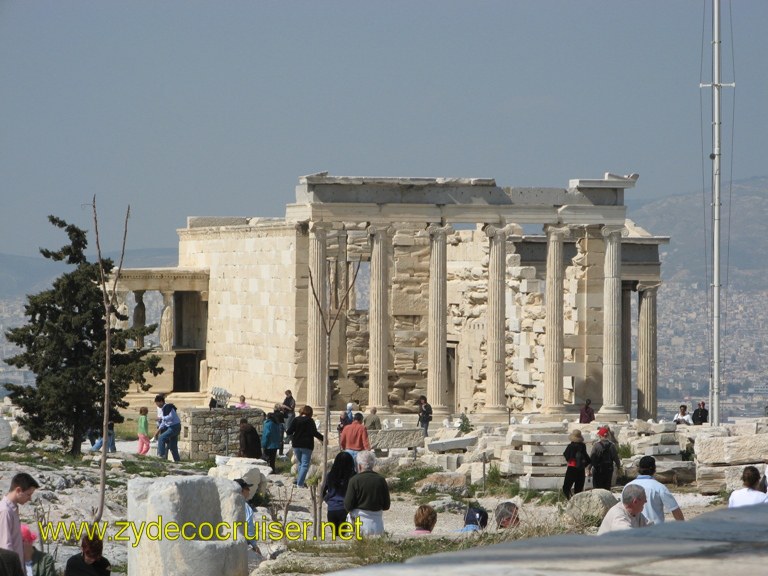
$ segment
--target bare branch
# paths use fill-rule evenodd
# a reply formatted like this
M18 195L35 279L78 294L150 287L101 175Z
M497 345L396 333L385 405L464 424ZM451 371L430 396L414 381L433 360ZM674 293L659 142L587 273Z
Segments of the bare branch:
M326 318L322 304L321 304L315 288L311 268L309 271L309 276L311 292L314 300L317 306L321 316L324 330L326 334L330 334L330 330L328 326L327 318Z
M343 297L335 314L331 322L330 328L328 330L329 337L332 332L341 314L345 307L349 297L349 295L354 288L361 265L362 259L358 259L358 261L351 281L347 287Z
M106 484L106 465L107 453L110 444L109 437L109 425L111 408L110 395L111 369L111 334L110 319L114 303L116 285L121 271L124 257L130 207L126 213L119 267L113 283L111 292L108 290L100 242L100 237L96 204L96 196L93 195L92 206L98 265L104 307L105 337L105 357L104 396L102 406L103 415L102 428L102 442L100 464L99 505L95 511L93 521L98 523L101 519L104 511Z

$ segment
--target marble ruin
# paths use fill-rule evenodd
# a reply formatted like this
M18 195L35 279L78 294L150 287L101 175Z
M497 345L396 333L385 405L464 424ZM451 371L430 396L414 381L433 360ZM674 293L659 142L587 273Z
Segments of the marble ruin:
M656 296L661 277L659 247L667 238L653 236L627 219L623 192L635 186L637 175L570 181L568 188L503 188L492 179L333 177L323 173L300 178L295 203L287 205L285 219L189 217L187 227L179 230L179 265L174 268L124 269L117 287L119 299L134 306L128 316L136 323L148 322L143 296L150 290L163 295L158 353L166 373L151 381L151 393L172 392L176 404L207 406L209 389L220 386L236 396L244 394L251 405L269 409L289 387L299 403L322 409L330 378L334 410L351 400L378 408L380 414L413 412L419 394L427 395L437 416L467 413L488 421L506 421L510 413L536 413L558 418L589 397L603 420L656 417ZM322 321L342 310L329 340ZM633 411L632 350L636 356L637 407ZM638 292L638 318L632 319L631 292ZM347 300L343 298L359 268L360 272Z

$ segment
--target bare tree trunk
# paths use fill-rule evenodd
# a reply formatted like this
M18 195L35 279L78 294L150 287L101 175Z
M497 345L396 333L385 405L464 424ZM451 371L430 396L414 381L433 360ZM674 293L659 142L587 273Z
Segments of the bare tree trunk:
M331 383L329 377L325 383L326 389L324 406L325 418L323 440L323 455L319 488L319 494L317 505L313 506L314 526L315 537L319 537L320 523L322 517L323 493L323 488L327 474L328 450L328 441L330 430L330 419ZM311 271L309 273L310 286L314 300L321 314L326 341L326 356L325 360L326 366L326 374L330 373L330 336L336 324L341 313L345 308L349 295L355 284L362 260L358 260L352 280L346 290L337 310L332 319L327 319L317 293Z
M110 398L111 366L111 335L110 318L114 305L113 301L117 282L122 270L130 212L130 205L127 209L124 224L123 238L118 269L116 274L114 274L111 293L108 289L107 280L102 259L95 194L92 201L92 206L99 272L105 315L105 361L104 394L102 409L103 413L102 432L102 441L100 465L99 504L92 521L99 522L103 516L105 498L106 482L106 465L107 453L110 443L108 437L111 405Z

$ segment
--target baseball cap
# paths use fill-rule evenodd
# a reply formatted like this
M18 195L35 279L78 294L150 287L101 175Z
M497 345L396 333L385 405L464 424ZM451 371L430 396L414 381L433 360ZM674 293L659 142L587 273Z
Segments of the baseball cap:
M247 483L243 478L239 478L234 480L234 481L240 485L242 489L249 488L253 486L254 485Z
M608 428L606 427L602 427L598 429L597 434L600 438L605 437L608 435Z

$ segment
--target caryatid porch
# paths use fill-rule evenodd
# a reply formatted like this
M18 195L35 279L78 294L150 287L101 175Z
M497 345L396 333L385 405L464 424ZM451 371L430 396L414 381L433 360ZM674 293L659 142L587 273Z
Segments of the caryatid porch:
M638 414L655 415L655 298L645 294L659 283L658 244L664 240L647 236L642 240L628 240L642 254L636 262L622 263L622 239L626 217L623 190L634 187L637 176L616 176L608 174L602 180L572 180L568 189L544 188L499 188L493 179L361 178L331 177L324 173L301 178L296 191L296 203L287 206L286 221L304 225L309 237L309 269L323 309L317 309L314 295L308 303L306 401L314 406L323 406L328 385L325 357L326 338L321 318L328 315L329 296L323 292L328 283L328 237L336 237L346 259L346 223L366 223L370 246L370 288L368 376L368 405L385 412L390 408L389 400L391 300L398 296L390 294L393 225L406 223L422 230L429 239L428 367L426 392L436 414L454 413L460 406L449 400L446 354L447 327L446 314L446 244L453 225L474 224L485 232L488 252L487 311L485 318L485 399L480 411L487 414L507 414L506 337L508 332L507 295L507 251L515 252L515 244L528 245L522 226L535 224L542 225L546 234L546 334L544 382L540 411L552 414L564 413L563 379L572 377L580 370L585 382L598 376L586 360L594 345L589 329L584 328L578 358L564 362L565 323L563 314L564 242L576 230L581 244L601 255L601 289L597 292L584 291L582 308L594 307L602 310L600 358L601 389L573 393L573 402L590 394L607 418L629 413L631 398L627 393L626 350L631 344L626 327L627 290L638 289L638 282L642 282L640 322ZM599 303L585 301L599 297Z
M128 293L133 293L134 303L131 319L134 326L143 326L157 322L159 326L158 345L154 352L161 357L160 365L165 370L160 376L152 378L151 394L177 392L207 396L205 380L206 372L199 367L205 360L207 321L207 306L209 283L209 271L205 269L159 268L123 269L115 289L118 302L125 302ZM159 292L162 296L162 308L158 319L147 322L145 297L148 292ZM145 341L133 343L140 347L145 347Z

